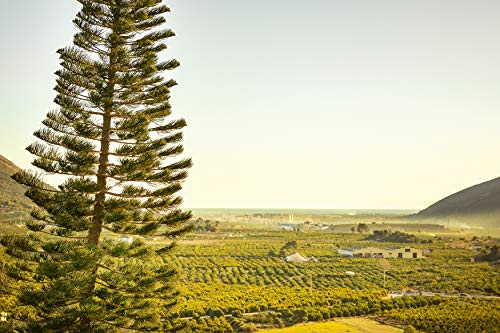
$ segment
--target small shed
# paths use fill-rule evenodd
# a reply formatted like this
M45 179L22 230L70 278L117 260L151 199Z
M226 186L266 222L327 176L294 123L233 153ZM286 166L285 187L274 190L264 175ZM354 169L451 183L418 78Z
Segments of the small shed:
M307 262L310 260L302 256L298 253L296 253L291 255L290 255L285 258L285 261L290 262Z

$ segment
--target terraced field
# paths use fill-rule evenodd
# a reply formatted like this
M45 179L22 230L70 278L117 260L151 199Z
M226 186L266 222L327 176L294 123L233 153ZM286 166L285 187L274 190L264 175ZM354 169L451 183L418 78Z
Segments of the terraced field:
M178 267L182 273L180 286L181 296L175 318L192 318L192 333L204 326L216 325L225 322L236 331L286 326L307 321L320 321L332 318L372 315L390 318L401 324L411 323L434 332L431 324L435 318L439 330L452 322L442 323L438 314L433 320L429 308L456 309L455 317L468 318L465 308L455 305L466 303L468 311L472 311L481 323L495 322L491 314L498 314L499 300L446 299L438 297L408 297L397 299L383 299L389 290L404 290L480 294L498 295L499 269L486 263L471 263L470 258L474 253L471 248L453 246L458 242L455 237L437 239L431 244L418 244L419 247L432 247L432 255L422 259L389 259L390 268L386 275L386 288L384 288L383 274L378 259L346 258L337 254L336 246L397 246L402 244L383 244L364 241L360 234L343 234L324 232L301 232L301 233L259 230L247 230L235 235L236 230L210 234L211 242L197 244L196 239L205 237L194 234L178 248L176 253L161 259ZM297 251L305 257L315 256L319 262L299 263L286 263L283 256ZM416 308L428 315L427 326L417 319ZM295 241L297 247L292 249L282 250L285 244ZM484 238L484 242L493 244L496 240ZM477 324L478 332L485 328L483 324ZM347 276L346 271L356 272L354 276Z

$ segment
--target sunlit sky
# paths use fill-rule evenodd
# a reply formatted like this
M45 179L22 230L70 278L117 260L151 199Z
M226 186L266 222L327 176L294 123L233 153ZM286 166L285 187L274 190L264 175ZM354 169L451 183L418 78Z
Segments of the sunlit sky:
M186 118L189 125L185 132L185 150L195 163L183 192L186 207L331 208L405 208L420 209L444 196L474 184L500 176L500 0L411 0L347 1L325 0L298 1L294 0L173 0L166 3L172 8L167 25L177 33L163 57L178 59L183 65L171 75L181 84L173 90L174 116ZM46 112L53 108L55 72L58 68L57 48L71 44L75 29L71 22L80 5L74 0L21 1L0 0L0 74L0 154L27 168L32 158L24 149L33 139L32 134L40 126Z

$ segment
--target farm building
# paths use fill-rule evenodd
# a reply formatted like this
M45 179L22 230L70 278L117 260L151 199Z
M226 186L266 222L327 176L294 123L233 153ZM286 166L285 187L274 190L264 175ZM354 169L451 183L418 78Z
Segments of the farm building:
M351 248L339 249L338 252L339 254L348 256L352 257L367 258L403 258L407 259L414 258L422 258L422 250L410 247L402 248L386 248L384 249L369 247L365 248Z

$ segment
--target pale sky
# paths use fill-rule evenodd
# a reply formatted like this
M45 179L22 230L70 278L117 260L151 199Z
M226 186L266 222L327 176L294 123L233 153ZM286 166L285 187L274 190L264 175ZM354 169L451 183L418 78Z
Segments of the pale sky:
M180 85L173 90L174 115L186 118L189 125L185 132L185 150L195 163L183 192L186 207L325 208L405 208L420 209L444 196L474 184L500 176L500 0L391 0L313 0L307 1L285 0L173 0L167 2L173 11L166 18L176 34L163 58L177 58L183 65L171 75ZM55 72L58 68L57 48L71 44L74 30L71 22L80 6L73 0L0 1L0 47L0 153L25 168L33 158L23 149L33 140L32 133L39 128L46 112L53 108Z

